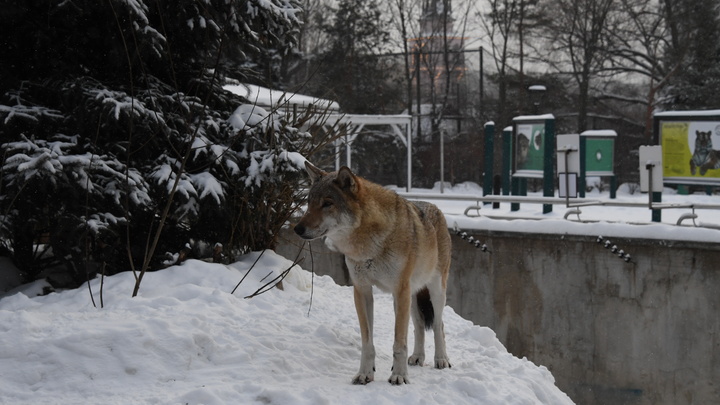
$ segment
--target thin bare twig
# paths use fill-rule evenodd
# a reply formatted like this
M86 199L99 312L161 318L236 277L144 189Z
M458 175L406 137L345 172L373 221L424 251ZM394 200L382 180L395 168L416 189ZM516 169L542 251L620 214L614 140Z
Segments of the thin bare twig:
M253 269L265 252L267 250L263 250L248 270L235 287L232 291L231 294L235 294L234 293L240 285L245 279Z
M302 252L302 247L292 264L288 268L273 279L259 288L255 292L243 298L248 299L253 298L266 292L272 289L278 285L287 275L291 269L303 261L305 257L301 258L299 257ZM303 243L303 249L304 247L305 243Z
M266 292L269 291L275 287L289 274L290 270L305 259L302 257L301 259L294 261L293 264L277 276L262 286L253 293L243 298L248 299L253 298Z
M312 307L314 292L314 260L312 248L312 243L308 244L310 254L311 262L311 291L309 307L307 317L308 315L309 318Z

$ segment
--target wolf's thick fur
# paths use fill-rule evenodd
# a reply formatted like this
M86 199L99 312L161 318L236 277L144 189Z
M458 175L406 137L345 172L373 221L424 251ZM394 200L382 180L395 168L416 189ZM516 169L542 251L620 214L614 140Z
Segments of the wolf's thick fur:
M352 381L356 384L365 384L374 380L375 352L373 341L373 285L393 295L395 312L395 335L393 347L393 367L389 382L393 384L408 383L407 365L424 365L425 355L424 348L425 328L433 328L435 344L435 368L451 367L446 351L442 314L446 298L446 288L450 264L451 241L444 217L437 207L429 203L407 201L391 191L355 175L345 166L337 172L326 173L307 162L306 167L312 183L309 193L307 211L295 227L295 232L304 239L326 238L327 245L344 254L354 288L354 299L360 326L362 343L360 369ZM413 354L408 357L407 342L408 323L412 313L415 338Z

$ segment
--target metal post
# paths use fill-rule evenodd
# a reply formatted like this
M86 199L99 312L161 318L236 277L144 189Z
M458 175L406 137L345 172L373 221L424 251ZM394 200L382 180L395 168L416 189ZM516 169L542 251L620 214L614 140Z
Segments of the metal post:
M341 140L337 138L334 142L335 150L335 170L339 172L340 166L340 152L341 154L340 146Z
M501 170L502 188L502 195L510 195L511 180L512 148L512 130L505 129L502 134L503 138ZM487 150L486 155L487 157Z
M516 196L522 195L521 192L521 186L520 181L521 179L517 177L512 177L511 181L512 187L512 195L518 195ZM519 203L511 203L511 210L512 212L517 211L521 208Z
M416 79L416 97L417 125L417 138L419 142L422 142L421 127L421 118L422 114L421 107L421 85L420 52L419 50L415 53Z
M351 149L352 135L350 134L351 135L346 135L345 139L346 143L345 145L346 147L346 164L348 168L352 168L351 163Z
M440 130L440 189L441 193L444 193L444 135L445 131L444 130Z
M578 181L580 190L579 191L579 196L584 199L585 196L586 184L586 168L587 164L586 159L586 155L587 141L586 137L581 134L580 137L580 147L579 151L580 155L580 170L579 177Z
M407 148L407 183L406 190L409 194L412 188L412 135L411 126L412 120L410 117L410 121L406 122L406 136L407 140L406 144Z
M661 222L661 214L662 210L660 209L653 209L652 212L652 222ZM652 194L653 202L656 203L661 203L662 201L662 192L655 192L653 193Z
M555 137L554 119L545 119L545 133L543 137L544 146L543 175L543 195L546 197L555 197L554 185ZM543 214L551 213L553 208L552 204L543 204Z
M492 122L485 123L485 132L484 130L485 140L483 184L483 196L491 194L493 180L494 148L494 140L495 126ZM487 201L485 204L489 204Z
M484 79L483 56L483 49L481 46L479 49L479 105L479 109L481 120L483 116L484 98Z
M564 155L565 179L565 189L566 203L566 207L570 207L569 200L569 193L570 189L569 184L570 179L569 172L569 161L568 156L571 150L570 149L567 149L563 150Z
M648 194L649 200L648 205L652 212L651 217L653 222L661 222L661 209L653 209L653 203L658 203L662 201L662 191L658 192L654 191L653 186L653 171L655 168L655 163L650 163L650 162L646 164L646 168L648 171Z

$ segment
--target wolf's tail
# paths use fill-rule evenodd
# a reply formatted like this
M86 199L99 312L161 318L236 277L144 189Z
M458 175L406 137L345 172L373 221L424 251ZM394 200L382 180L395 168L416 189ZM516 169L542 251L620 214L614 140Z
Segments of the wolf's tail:
M417 305L420 316L424 324L426 330L432 329L434 320L434 310L430 296L430 293L427 287L425 287L417 292L415 298L417 301Z

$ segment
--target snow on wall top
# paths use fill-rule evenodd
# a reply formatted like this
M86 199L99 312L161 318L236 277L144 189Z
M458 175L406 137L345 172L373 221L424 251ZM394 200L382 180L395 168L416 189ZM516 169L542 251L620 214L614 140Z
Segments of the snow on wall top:
M653 114L656 117L672 117L695 116L720 116L720 110L688 110L686 111L669 111L657 112Z

